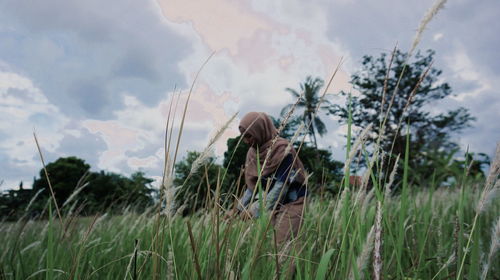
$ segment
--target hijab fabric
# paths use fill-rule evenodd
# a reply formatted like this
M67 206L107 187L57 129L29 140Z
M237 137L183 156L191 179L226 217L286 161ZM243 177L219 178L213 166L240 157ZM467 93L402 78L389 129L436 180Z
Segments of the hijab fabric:
M257 183L258 178L257 161L257 147L259 155L259 163L261 170L261 177L266 177L273 174L278 168L283 159L290 153L295 160L293 167L297 173L295 180L300 183L304 183L305 179L305 173L303 165L297 155L295 150L292 146L288 154L284 154L289 143L286 139L278 136L278 132L272 121L268 115L262 112L250 112L245 115L240 122L240 129L246 134L250 134L256 142L254 146L249 148L246 156L245 171L245 182L248 188L253 191ZM268 153L270 153L265 166L263 165Z

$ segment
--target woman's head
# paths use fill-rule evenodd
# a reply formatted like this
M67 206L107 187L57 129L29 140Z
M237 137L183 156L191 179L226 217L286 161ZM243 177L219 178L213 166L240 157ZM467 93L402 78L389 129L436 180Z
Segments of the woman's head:
M240 121L239 129L245 142L251 146L247 153L245 165L245 182L248 188L252 190L255 188L257 181L260 176L269 176L275 172L285 157L290 154L295 158L297 155L293 147L289 147L289 142L285 139L278 136L278 132L271 119L267 114L259 112L249 112ZM303 165L298 156L294 161L293 165L295 170L299 172L295 180L302 183L305 181L305 174Z
M239 129L245 143L253 147L256 146L261 146L267 142L273 139L277 134L277 130L274 125L271 119L267 114L260 112L250 112L243 117L240 122Z

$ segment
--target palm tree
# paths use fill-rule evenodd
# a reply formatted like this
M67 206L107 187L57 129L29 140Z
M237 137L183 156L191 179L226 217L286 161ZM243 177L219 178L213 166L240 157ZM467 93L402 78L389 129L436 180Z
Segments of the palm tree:
M308 134L313 141L316 149L317 149L317 143L316 132L322 137L327 131L325 124L317 115L317 110L325 110L329 111L332 105L331 102L325 99L321 100L319 91L324 84L323 80L319 78L314 79L310 76L308 76L304 83L300 84L300 92L290 88L286 88L287 91L291 93L294 98L298 99L296 107L298 110L302 110L302 119L309 129ZM286 115L294 104L289 104L284 107L281 112L281 115Z

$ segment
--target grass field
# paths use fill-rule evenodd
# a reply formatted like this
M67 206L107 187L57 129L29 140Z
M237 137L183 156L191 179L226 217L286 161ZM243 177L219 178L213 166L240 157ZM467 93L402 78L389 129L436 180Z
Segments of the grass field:
M274 243L272 227L268 227L266 216L256 221L224 220L216 208L210 212L190 217L158 217L153 213L136 214L126 211L120 216L103 215L73 219L70 215L64 218L65 229L61 228L59 220L55 216L49 220L27 220L10 223L5 222L0 225L1 279L195 279L199 277L203 279L262 279L287 278L286 272L291 259L296 263L296 279L372 279L376 275L386 279L482 279L498 279L500 269L495 252L498 248L499 224L499 200L485 205L476 217L481 188L471 185L461 188L443 188L407 193L405 197L395 196L378 200L375 192L359 192L346 190L339 199L322 201L315 199L309 201L305 211L305 221L298 241L287 249L277 249Z

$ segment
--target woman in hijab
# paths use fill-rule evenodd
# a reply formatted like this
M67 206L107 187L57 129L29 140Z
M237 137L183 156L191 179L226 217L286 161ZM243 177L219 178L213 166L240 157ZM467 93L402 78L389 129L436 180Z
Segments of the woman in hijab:
M271 211L271 222L275 228L277 243L281 245L286 241L297 236L303 217L304 200L306 195L305 176L305 170L292 145L285 139L278 136L278 132L269 116L261 112L250 112L242 118L239 127L244 142L250 146L246 156L246 160L244 172L246 187L244 195L238 202L237 209L242 216L255 218L259 216L260 203L252 201L258 191L259 170L260 168L260 186L263 191L267 191L263 205L264 211Z

